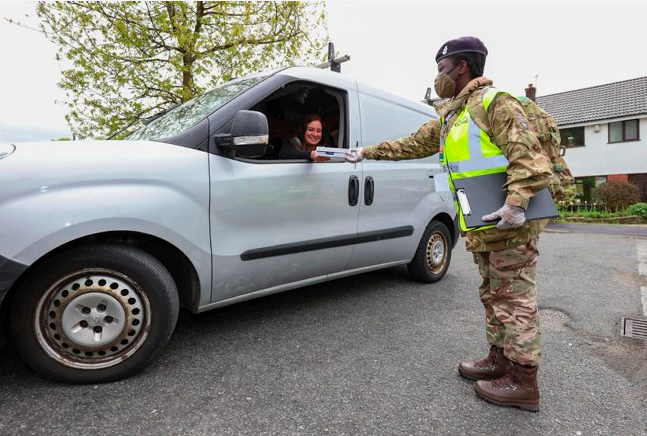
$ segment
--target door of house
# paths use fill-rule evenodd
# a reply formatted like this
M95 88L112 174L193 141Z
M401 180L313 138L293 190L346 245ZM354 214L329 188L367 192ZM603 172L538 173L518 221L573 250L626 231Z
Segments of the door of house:
M644 174L633 174L629 175L628 181L637 185L640 190L641 200L643 202L647 202L647 174L643 173Z

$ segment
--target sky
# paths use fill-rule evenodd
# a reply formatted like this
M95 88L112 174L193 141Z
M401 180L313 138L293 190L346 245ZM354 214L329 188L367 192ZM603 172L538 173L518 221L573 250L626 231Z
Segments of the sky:
M339 54L348 54L352 59L342 65L342 73L368 84L413 100L421 100L436 75L435 54L447 40L466 35L478 36L489 50L484 75L494 80L496 87L521 96L528 84L533 83L538 88L537 95L544 95L639 77L647 76L647 58L644 45L647 41L647 2L597 1L529 1L521 0L500 2L483 1L421 2L397 1L326 1L328 33ZM52 139L70 135L65 119L64 93L57 87L61 68L55 59L56 48L40 33L7 23L4 17L22 20L36 27L33 2L0 2L0 142L17 142Z

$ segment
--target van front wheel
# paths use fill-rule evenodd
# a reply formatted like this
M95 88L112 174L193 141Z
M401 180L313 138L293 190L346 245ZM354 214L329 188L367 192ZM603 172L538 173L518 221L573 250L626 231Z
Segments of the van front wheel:
M415 280L428 283L432 283L437 282L443 278L450 264L452 244L450 235L448 229L443 223L436 221L432 221L425 230L413 259L407 266L410 276Z
M179 304L176 286L170 274L155 257L137 248L112 244L98 244L90 246L76 247L54 256L35 268L23 283L11 302L10 329L12 342L24 361L36 371L47 377L69 383L92 383L112 381L127 377L141 370L154 358L169 339L177 321Z

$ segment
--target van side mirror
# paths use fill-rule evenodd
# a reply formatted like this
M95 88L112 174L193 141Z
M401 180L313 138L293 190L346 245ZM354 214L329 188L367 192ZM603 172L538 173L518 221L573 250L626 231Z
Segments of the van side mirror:
M231 134L220 134L215 136L215 144L219 147L227 149L235 150L236 155L246 158L257 158L264 155L269 139L269 130L266 116L262 113L256 111L240 110L235 115L232 126Z

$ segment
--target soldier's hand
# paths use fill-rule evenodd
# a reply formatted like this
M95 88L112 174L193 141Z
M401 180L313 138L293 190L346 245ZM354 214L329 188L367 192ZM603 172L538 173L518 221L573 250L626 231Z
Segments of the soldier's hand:
M500 220L497 224L497 228L503 230L521 227L525 222L525 212L523 208L506 204L498 210L482 217L483 222Z
M365 157L363 153L363 148L361 147L359 148L351 149L346 152L345 157L346 162L356 163L361 161L365 159Z

